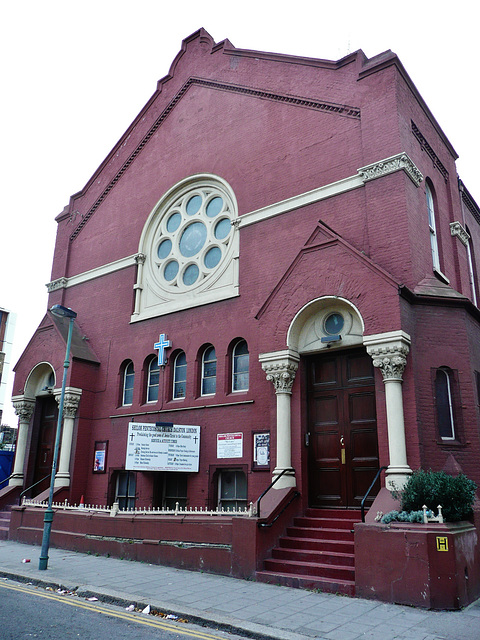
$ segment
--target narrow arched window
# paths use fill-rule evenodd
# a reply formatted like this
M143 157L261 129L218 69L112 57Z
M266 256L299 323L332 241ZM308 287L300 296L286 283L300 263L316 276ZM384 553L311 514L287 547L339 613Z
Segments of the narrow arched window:
M148 367L147 386L147 402L154 402L158 401L159 391L159 369L158 358L154 356L151 360Z
M123 383L123 387L122 404L125 406L131 405L133 401L134 378L135 376L133 361L129 361L125 366L124 370Z
M204 350L202 358L202 380L201 395L211 395L216 393L216 376L217 362L215 349L213 346L209 346Z
M435 382L436 406L439 433L441 440L456 440L454 416L454 411L452 390L453 380L451 370L445 367L441 367L436 371Z
M187 363L185 353L182 350L176 357L174 361L173 390L173 399L180 399L185 398L186 392Z
M467 243L467 253L469 273L469 277L471 288L472 296L472 300L476 306L478 306L477 297L477 284L475 264L475 255L470 232L467 226L466 230L470 237L468 238Z
M244 340L240 340L235 344L232 354L232 391L246 391L249 387L249 354L247 342Z
M438 244L435 215L434 200L432 190L427 182L425 185L427 205L430 236L431 249L433 268L436 270L440 271L440 266Z

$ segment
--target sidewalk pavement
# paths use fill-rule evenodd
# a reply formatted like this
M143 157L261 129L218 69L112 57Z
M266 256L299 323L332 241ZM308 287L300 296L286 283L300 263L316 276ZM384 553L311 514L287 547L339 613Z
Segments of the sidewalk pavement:
M447 612L435 612L409 607L254 582L216 575L50 548L48 570L38 570L40 548L11 541L0 541L0 577L39 585L61 587L84 597L96 596L99 600L126 606L133 604L142 608L148 604L162 612L175 614L190 621L229 631L236 634L280 640L305 640L309 638L322 640L480 640L480 600L461 611ZM30 563L23 563L22 559L30 559Z

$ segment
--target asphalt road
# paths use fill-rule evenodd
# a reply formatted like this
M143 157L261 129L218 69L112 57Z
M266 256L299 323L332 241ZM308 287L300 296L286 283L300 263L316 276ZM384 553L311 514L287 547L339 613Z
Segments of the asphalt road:
M41 640L130 640L233 640L239 637L224 632L204 629L187 621L166 619L158 615L127 611L123 608L85 599L68 592L62 594L50 589L5 581L0 583L0 640L29 640L37 638Z

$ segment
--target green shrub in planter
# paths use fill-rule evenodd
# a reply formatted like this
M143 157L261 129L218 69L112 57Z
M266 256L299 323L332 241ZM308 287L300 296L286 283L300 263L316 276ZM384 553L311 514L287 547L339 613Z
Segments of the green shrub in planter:
M472 510L477 484L462 474L454 477L442 471L437 472L417 470L410 477L402 491L396 497L400 498L402 510L410 512L423 509L423 504L436 513L439 504L441 505L444 521L454 522L467 519L472 515Z

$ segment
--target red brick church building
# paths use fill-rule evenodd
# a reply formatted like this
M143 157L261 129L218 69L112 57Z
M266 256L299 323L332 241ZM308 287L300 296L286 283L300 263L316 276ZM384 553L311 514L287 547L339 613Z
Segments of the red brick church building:
M187 38L157 90L86 185L59 214L48 306L61 305L76 312L66 390L63 427L54 501L87 507L55 512L52 543L79 549L127 553L150 561L349 593L355 593L353 521L359 520L359 506L380 467L385 467L367 500L369 522L416 468L461 470L479 484L480 320L477 275L480 264L480 210L456 174L457 154L396 55L391 50L369 59L359 50L335 62L239 49L226 40L217 44L203 28ZM25 488L27 498L44 500L49 483L68 324L48 310L15 368L14 404L20 421L14 475L1 497L3 505L13 505ZM330 542L350 545L339 567L324 555L299 570L295 552L270 556L284 538L298 539L315 518L318 526L332 518ZM41 508L30 505L13 509L10 537L37 542L41 539ZM332 564L331 574L315 573L310 564ZM254 510L259 497L279 475L279 479Z

